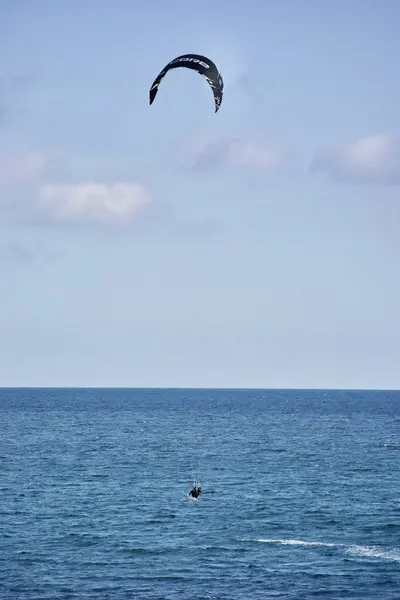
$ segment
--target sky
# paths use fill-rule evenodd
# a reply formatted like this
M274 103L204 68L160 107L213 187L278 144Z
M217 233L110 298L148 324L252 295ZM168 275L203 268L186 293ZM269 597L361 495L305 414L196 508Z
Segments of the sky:
M400 388L400 45L398 0L338 0L334 3L317 0L257 0L190 3L182 0L131 2L127 0L46 0L2 0L0 7L0 386L242 387L249 388ZM173 58L188 51L204 55L215 61L225 82L221 109L215 114L211 89L201 76L182 67L166 74L153 105L149 105L149 87L160 70Z

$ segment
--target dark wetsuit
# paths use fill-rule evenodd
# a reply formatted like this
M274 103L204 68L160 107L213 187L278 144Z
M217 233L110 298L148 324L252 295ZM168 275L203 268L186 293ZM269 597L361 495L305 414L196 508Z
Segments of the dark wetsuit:
M189 496L193 497L194 498L198 498L201 494L202 492L200 487L196 486L194 486L192 490L189 492Z

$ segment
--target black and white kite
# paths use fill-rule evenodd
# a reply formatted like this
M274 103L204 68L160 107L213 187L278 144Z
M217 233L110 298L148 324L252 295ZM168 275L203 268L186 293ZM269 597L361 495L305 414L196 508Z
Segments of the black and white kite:
M188 68L196 71L206 79L213 91L215 108L215 113L219 110L222 100L224 86L222 77L214 62L204 56L196 54L186 54L177 57L167 64L154 80L149 93L150 105L152 104L157 94L159 85L166 74L169 70L180 67Z

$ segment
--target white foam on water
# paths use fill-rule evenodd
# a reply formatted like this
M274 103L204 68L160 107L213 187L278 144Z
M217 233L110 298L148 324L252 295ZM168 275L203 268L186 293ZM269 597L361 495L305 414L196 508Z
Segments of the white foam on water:
M372 558L378 558L387 560L391 560L396 562L400 562L400 550L384 550L377 547L373 547L363 546L353 545L355 546L350 546L345 549L345 553L356 556Z
M293 539L258 538L243 538L238 541L248 542L269 543L285 545L312 547L334 547L342 549L346 554L354 556L370 558L375 558L400 562L400 549L391 549L386 550L378 547L370 546L353 545L337 544L325 542L308 541Z
M284 545L292 545L313 546L334 547L337 545L332 543L319 542L307 541L292 539L284 539L262 538L257 538L255 539L242 539L239 541L250 541L264 543L272 543Z

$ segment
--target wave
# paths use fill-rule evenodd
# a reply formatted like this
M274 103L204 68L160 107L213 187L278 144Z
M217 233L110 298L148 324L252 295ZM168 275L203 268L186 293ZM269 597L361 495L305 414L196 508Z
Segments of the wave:
M243 538L238 541L252 542L269 543L274 543L284 545L291 545L314 546L319 546L334 547L337 545L332 543L318 542L307 541L292 539L285 539L263 538L250 539L248 538Z
M275 544L312 547L322 547L337 548L343 550L346 554L360 557L375 558L400 562L400 549L385 549L374 546L350 545L338 544L326 542L311 541L292 539L259 538L240 538L239 541L246 542L271 543Z
M355 545L346 548L345 551L348 555L349 554L362 557L373 558L379 558L393 561L400 562L400 550L385 550L378 547L370 546L372 547L364 546L359 546Z

